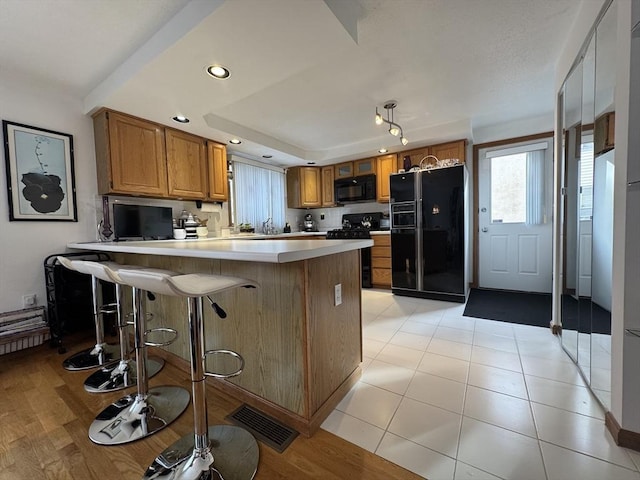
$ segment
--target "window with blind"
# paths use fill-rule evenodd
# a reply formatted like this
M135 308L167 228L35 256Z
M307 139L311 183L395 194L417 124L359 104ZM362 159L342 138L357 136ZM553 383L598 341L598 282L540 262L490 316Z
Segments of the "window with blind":
M538 225L546 223L545 186L545 157L548 147L548 141L539 143L505 148L488 152L486 156L490 159L490 181L491 197L490 210L492 223L523 223L527 225Z
M593 197L593 180L594 158L594 148L593 137L589 136L590 138L583 137L583 141L581 145L579 167L579 214L580 220L590 220L592 215Z
M233 193L231 209L234 225L250 223L258 232L262 232L263 223L271 219L275 228L281 231L285 223L285 175L283 169L232 156L231 161L232 176L231 187Z

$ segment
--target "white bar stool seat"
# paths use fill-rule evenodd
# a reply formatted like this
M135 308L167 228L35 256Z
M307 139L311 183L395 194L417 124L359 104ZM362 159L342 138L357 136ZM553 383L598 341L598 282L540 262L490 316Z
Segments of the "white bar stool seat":
M146 329L146 317L143 299L147 292L123 276L123 272L145 272L147 267L120 266L116 269L108 268L103 271L118 285L127 285L132 287L137 386L136 393L122 397L105 408L96 418L89 427L89 438L95 443L101 445L121 445L152 435L174 421L189 406L190 396L187 390L178 386L161 386L150 388L148 384L149 373L147 367L147 346L166 346L176 340L177 334L176 330L165 328ZM171 340L154 342L148 340L148 335L157 331L173 333ZM150 269L166 276L177 275L173 271Z
M112 314L117 312L117 304L108 304L104 305L100 303L100 296L98 292L99 283L98 278L92 275L85 265L83 260L71 260L63 256L58 256L57 259L65 268L85 274L91 275L92 305L92 313L95 327L96 343L93 347L86 349L71 355L63 361L63 367L67 370L73 371L86 370L113 364L118 361L118 356L120 349L118 345L106 344L104 336L104 325L103 314ZM111 262L104 262L104 263L118 265Z
M245 362L237 352L222 349L205 351L204 344L203 297L240 287L254 288L258 286L255 282L241 278L197 273L171 276L155 270L144 270L130 271L122 268L118 273L123 281L136 287L160 294L187 298L190 336L190 348L192 391L192 401L194 413L194 433L182 438L163 451L151 464L144 475L143 480L165 478L175 480L207 480L211 479L240 480L251 480L256 474L259 457L259 450L255 438L246 430L237 426L225 425L208 426L205 376L224 378L241 374ZM240 368L234 372L224 374L204 371L206 355L227 354L240 360ZM209 298L216 312L224 318L227 314Z
M131 353L128 331L128 326L124 312L122 288L124 284L118 275L118 271L123 268L137 268L130 265L123 265L113 262L101 262L81 260L79 266L95 277L102 281L115 284L117 317L116 315L120 347L120 361L100 368L90 375L84 382L84 389L91 393L101 393L115 391L136 386L138 377L136 360L131 357ZM164 365L164 360L159 357L147 358L146 366L147 372L147 378L151 378L159 372Z

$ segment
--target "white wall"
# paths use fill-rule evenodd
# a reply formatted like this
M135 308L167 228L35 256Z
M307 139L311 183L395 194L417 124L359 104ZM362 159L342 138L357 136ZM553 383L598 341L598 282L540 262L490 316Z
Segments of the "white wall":
M97 240L97 223L102 217L102 197L97 194L93 124L91 117L83 114L81 100L45 84L40 84L28 78L17 78L4 69L0 69L0 113L1 119L73 135L75 175L78 213L78 222L30 221L9 221L9 214L4 153L4 149L0 149L2 158L0 162L3 172L0 176L0 313L23 309L22 296L35 293L38 305L47 306L43 262L47 256L57 253L65 253L67 242ZM203 213L196 209L194 202L184 202L121 197L109 197L113 201L148 205L171 206L176 218L183 208L203 218L210 218L209 226L212 231L228 224L228 207L226 202L221 213Z
M96 238L96 175L92 119L82 114L82 103L80 99L71 97L63 91L52 89L48 85L38 84L27 78L15 78L4 67L0 72L0 113L1 119L73 135L75 172L77 194L78 222L20 221L10 222L6 180L6 168L4 149L1 149L1 167L4 173L0 177L0 313L23 308L22 295L36 293L38 305L46 305L45 283L43 261L50 254L64 252L66 243L72 240L88 240Z

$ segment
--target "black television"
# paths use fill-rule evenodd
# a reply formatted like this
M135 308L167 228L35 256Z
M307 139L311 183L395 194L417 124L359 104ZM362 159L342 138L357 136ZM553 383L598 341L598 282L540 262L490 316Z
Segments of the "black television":
M141 239L145 240L150 239L169 239L173 237L172 209L168 207L147 206L123 204L113 204L114 241Z

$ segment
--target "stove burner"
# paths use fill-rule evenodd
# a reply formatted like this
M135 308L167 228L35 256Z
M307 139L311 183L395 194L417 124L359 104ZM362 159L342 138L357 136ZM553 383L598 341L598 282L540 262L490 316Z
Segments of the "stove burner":
M328 239L369 239L371 238L369 230L361 227L359 228L343 229L339 229L328 231L326 237Z

